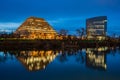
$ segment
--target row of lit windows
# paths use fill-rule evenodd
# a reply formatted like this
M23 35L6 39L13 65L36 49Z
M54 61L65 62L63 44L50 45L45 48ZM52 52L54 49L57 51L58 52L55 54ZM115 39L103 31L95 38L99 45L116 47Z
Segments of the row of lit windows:
M104 31L89 31L89 33L88 31L89 35L104 35Z
M97 24L105 24L103 23L107 22L107 20L102 20L104 21L95 21L92 23Z
M88 29L104 29L106 27L103 25L92 25L88 26Z

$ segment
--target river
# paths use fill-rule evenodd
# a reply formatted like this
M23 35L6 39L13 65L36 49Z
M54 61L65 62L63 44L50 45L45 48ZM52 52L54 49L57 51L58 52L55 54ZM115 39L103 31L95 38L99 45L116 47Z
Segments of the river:
M101 47L99 48L94 48L78 49L74 49L50 50L27 50L1 50L0 53L0 80L120 80L120 48L118 47L109 47L111 48L105 47Z

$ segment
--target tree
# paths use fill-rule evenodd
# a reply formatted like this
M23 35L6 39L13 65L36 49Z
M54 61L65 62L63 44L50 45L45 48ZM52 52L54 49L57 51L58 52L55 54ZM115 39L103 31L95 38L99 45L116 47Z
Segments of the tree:
M80 29L76 29L76 33L78 34L79 37L81 34L81 30Z
M81 39L85 34L85 29L83 28L81 28Z
M0 30L0 39L2 36L2 32Z
M2 31L1 33L0 31L0 37L3 38L8 38L8 33L6 31Z
M61 35L66 36L68 32L68 30L62 29L61 29L59 33Z
M116 37L116 33L113 33L112 37L115 39Z
M76 29L76 32L81 39L85 34L85 29L83 28L79 29Z

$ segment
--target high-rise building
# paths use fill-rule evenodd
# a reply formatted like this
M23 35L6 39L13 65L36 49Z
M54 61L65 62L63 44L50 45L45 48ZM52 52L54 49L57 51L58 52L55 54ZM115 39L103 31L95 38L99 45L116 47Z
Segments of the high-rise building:
M26 18L28 19L21 25L20 26L14 33L16 35L20 37L18 38L31 39L55 39L55 38L57 34L57 33L44 19L35 17L28 17L30 18Z
M107 16L100 16L96 17L90 18L86 20L86 28L87 38L90 39L101 39L99 40L104 39L105 39L107 28Z

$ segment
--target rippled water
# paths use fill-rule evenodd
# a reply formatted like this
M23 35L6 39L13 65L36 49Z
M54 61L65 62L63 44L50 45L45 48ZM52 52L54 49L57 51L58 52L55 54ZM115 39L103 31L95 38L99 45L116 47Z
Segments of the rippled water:
M81 50L76 49L58 50L26 50L20 51L22 50L6 51L7 50L0 51L0 80L120 80L120 49L118 48L113 48L103 47L101 48L95 48L79 49Z

